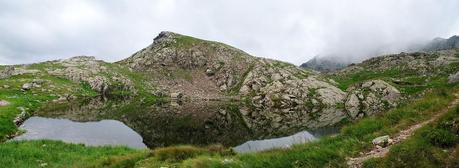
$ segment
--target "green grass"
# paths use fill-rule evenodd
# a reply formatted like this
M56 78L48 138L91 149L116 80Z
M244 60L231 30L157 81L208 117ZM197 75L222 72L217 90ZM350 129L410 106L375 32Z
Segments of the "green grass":
M206 147L198 147L186 145L180 145L168 147L158 148L152 151L152 157L147 159L143 161L138 164L139 167L151 167L172 166L176 166L187 159L185 164L194 165L198 164L193 161L188 160L188 158L192 160L198 158L196 157L207 158L216 157L221 158L227 156L231 156L235 154L232 151L220 145L210 145ZM210 164L208 163L201 163L204 164Z
M399 76L403 73L401 71L396 69L392 69L392 70L380 72L376 71L372 71L366 70L356 72L348 75L330 76L332 78L338 83L339 83L338 87L343 90L345 90L352 85L356 83L374 79L382 79Z
M248 69L244 72L239 81L236 85L229 90L229 94L231 95L235 95L239 94L239 92L245 80L250 72L254 69L255 65L256 64L251 64Z
M63 69L64 67L64 66L54 61L50 61L46 62L38 63L31 64L26 67L29 69L35 69L43 71L48 70Z
M199 39L189 36L181 35L179 35L175 38L177 47L185 48L189 48L199 43L199 42L203 42L204 40Z
M62 142L48 141L5 142L8 136L15 134L20 132L13 122L14 118L21 112L17 107L22 107L26 108L28 113L31 114L48 102L52 100L57 99L59 95L71 94L80 98L85 97L91 97L97 95L87 84L81 84L73 82L63 78L40 74L33 76L29 74L11 76L10 78L0 80L0 100L5 100L11 103L7 106L0 108L0 161L1 167L38 167L42 166L51 167L133 167L137 160L143 159L148 156L148 152L144 151L134 150L123 147L87 147L82 145L66 144ZM35 79L42 79L46 82L39 87L35 87L28 91L20 91L22 84L32 82ZM3 88L6 84L10 88Z
M42 140L40 141L17 141L4 143L0 145L0 163L1 167L62 167L133 167L138 160L145 159L149 154L149 152L142 150L135 150L124 147L88 147L83 145L73 144L68 144L57 141L52 141Z
M366 70L362 71L358 71L350 74L344 75L339 75L329 76L333 79L338 83L339 83L338 87L343 90L345 90L351 86L357 83L363 82L369 80L374 80L378 79L383 80L396 87L402 93L406 95L416 95L426 90L434 88L438 89L445 88L451 88L455 84L448 84L447 79L449 72L443 72L440 74L425 76L420 75L414 72L404 71L393 69L386 71L368 71ZM456 66L454 63L449 66L445 67L445 71L453 71L452 68ZM398 84L393 82L394 79L400 79L402 83Z
M95 92L81 84L75 83L62 78L44 75L36 78L45 80L45 83L39 88L33 88L28 91L21 91L20 89L24 83L31 83L35 77L31 75L19 75L11 77L7 79L0 80L0 100L5 100L11 103L5 107L0 107L0 142L4 141L8 135L13 134L18 130L13 122L14 118L21 112L17 107L22 107L26 108L29 114L41 107L45 103L52 100L57 99L59 95L64 96L62 95L71 94L80 97L85 97L97 95ZM4 85L8 85L10 88L3 88Z
M365 167L456 167L459 163L459 107L458 105L456 108L450 111L437 122L428 125L415 132L414 136L403 142L392 147L386 157L368 160L364 164Z

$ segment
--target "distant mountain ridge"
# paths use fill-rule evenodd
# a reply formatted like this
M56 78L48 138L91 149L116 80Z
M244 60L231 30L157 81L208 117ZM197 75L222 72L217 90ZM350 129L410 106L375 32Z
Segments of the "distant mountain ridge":
M306 69L310 69L321 72L330 72L342 69L346 67L346 66L350 64L349 62L343 62L340 60L336 60L332 58L334 57L324 57L316 56L307 62L300 65L300 67Z
M454 36L451 37L447 39L441 38L436 38L429 43L425 46L424 46L422 50L425 51L433 51L444 50L448 49L459 48L459 36L454 35Z

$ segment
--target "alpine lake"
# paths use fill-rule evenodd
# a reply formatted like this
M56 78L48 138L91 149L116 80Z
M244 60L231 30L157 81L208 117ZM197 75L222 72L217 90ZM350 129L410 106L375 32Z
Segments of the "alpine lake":
M67 102L57 102L49 103L31 116L19 127L26 132L12 140L36 140L40 139L59 140L69 143L85 144L91 146L102 146L106 145L117 146L125 146L138 149L164 147L178 145L187 145L204 146L214 144L220 144L239 153L263 151L275 148L287 148L293 145L313 141L321 137L335 134L339 132L339 127L330 126L311 129L298 127L292 128L287 131L272 131L269 125L263 126L267 129L255 130L247 126L239 109L244 106L243 103L230 101L185 101L181 102L173 101L157 103L147 105L140 100L128 99L109 99L102 97Z

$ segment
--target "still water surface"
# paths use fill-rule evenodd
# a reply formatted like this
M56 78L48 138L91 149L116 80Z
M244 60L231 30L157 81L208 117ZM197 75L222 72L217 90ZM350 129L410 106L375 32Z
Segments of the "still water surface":
M98 99L92 99L83 101L60 104L51 104L45 107L23 123L20 127L27 132L14 140L46 139L57 140L72 143L80 143L92 146L115 145L127 146L133 148L152 148L183 144L202 146L213 144L221 144L227 147L234 147L235 152L253 152L276 148L283 148L296 144L308 142L326 135L334 134L340 130L336 128L323 128L308 132L303 128L293 128L286 131L277 131L255 130L248 127L237 110L241 105L225 102L193 102L146 105L137 101L105 101Z
M142 149L147 147L143 142L143 140L141 136L121 122L114 120L103 120L95 122L76 122L65 119L54 119L39 117L31 117L22 124L19 128L26 130L26 133L15 138L15 140L36 140L40 139L59 140L69 143L85 144L91 146L120 145L138 149Z

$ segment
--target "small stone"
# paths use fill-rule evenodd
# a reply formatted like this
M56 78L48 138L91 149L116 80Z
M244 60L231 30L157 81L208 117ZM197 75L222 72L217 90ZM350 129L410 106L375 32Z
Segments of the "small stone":
M391 138L387 135L379 137L378 137L372 140L372 143L378 147L379 146L386 147L389 143L389 139Z
M393 144L394 142L394 140L389 138L388 140L388 144Z
M31 89L33 85L30 83L27 83L23 84L21 89L24 91L30 90Z
M229 164L234 162L234 160L233 159L229 159L225 158L222 162L222 164Z
M213 70L209 69L206 70L206 75L211 76L213 76L215 73Z
M243 85L240 90L240 93L243 95L249 94L250 93L250 89L247 85Z
M0 107L7 106L10 104L9 102L4 100L0 100Z
M240 109L240 113L244 115L245 116L247 116L249 113L249 111L244 109Z
M34 84L40 85L44 84L45 81L41 79L35 79L31 82Z
M271 79L274 81L279 81L283 78L282 77L279 73L276 73L272 75Z
M67 97L63 96L61 98L60 96L58 100L57 98L57 101L66 101L67 99Z
M183 96L183 94L179 92L175 93L171 93L170 97L171 95L171 99L181 99Z

